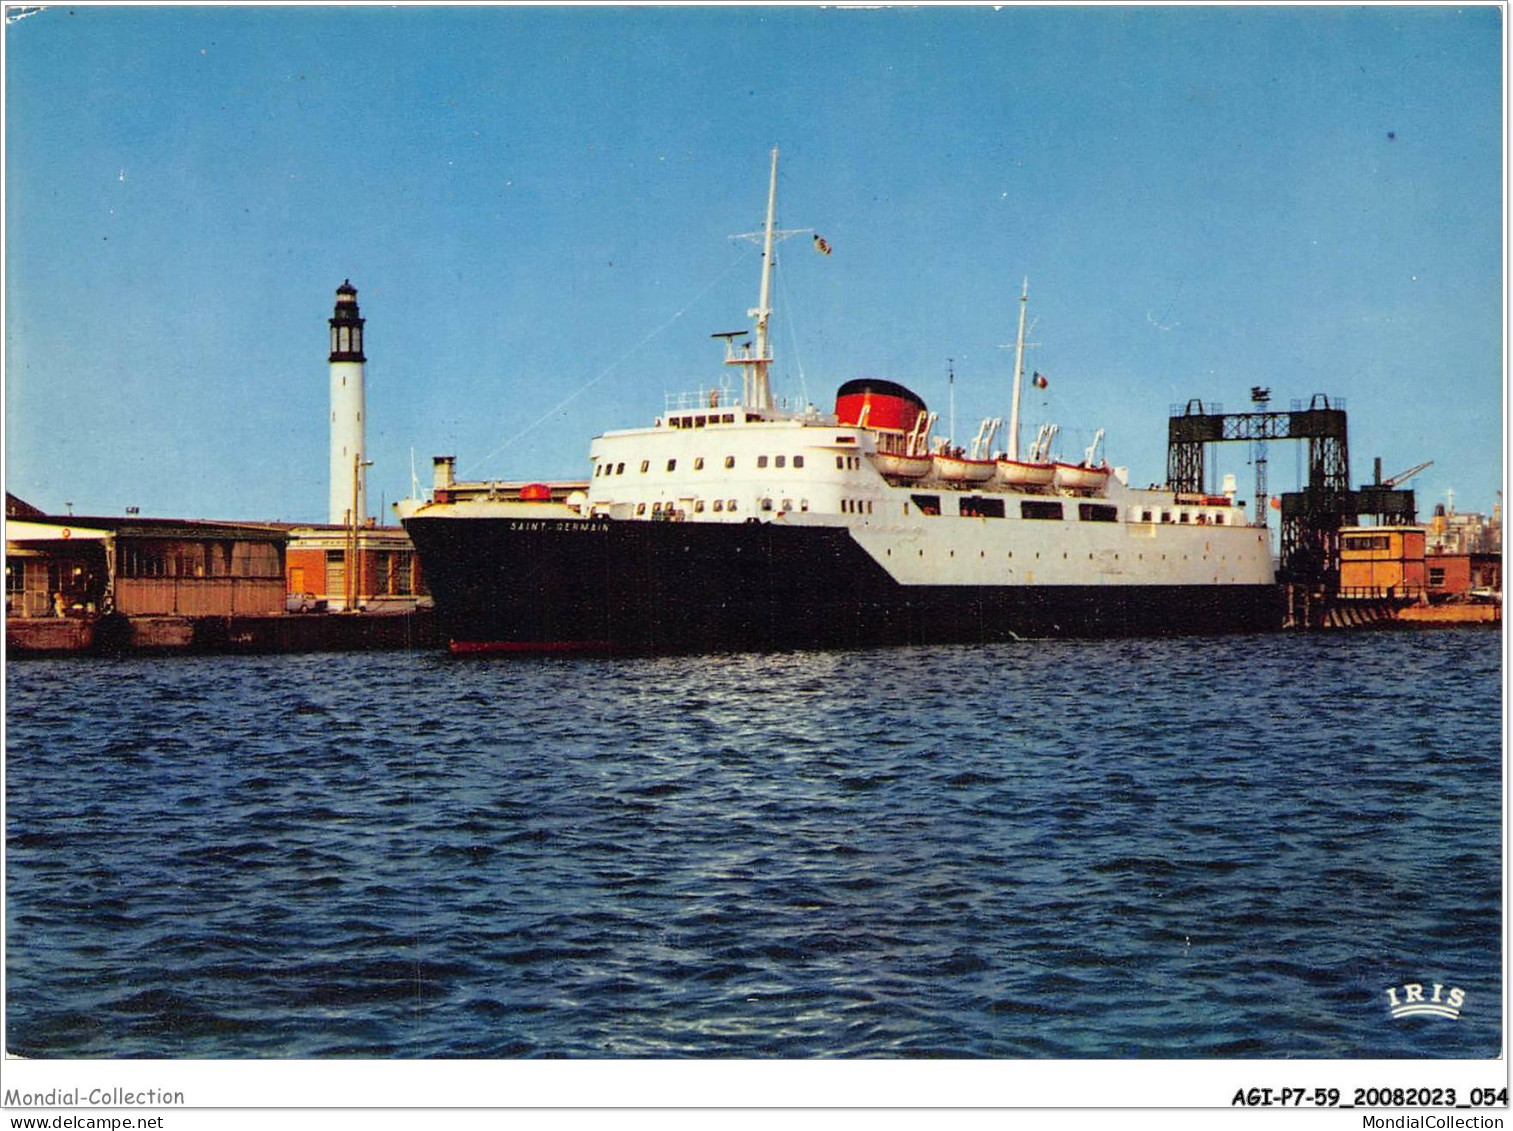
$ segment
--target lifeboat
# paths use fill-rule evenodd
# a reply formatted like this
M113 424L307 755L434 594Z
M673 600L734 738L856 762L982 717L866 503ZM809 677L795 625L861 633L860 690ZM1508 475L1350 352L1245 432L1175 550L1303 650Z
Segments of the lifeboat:
M960 448L946 453L936 453L932 458L934 476L944 482L977 484L983 483L993 478L996 470L996 461L971 459L959 454Z
M1054 483L1056 487L1076 491L1090 492L1101 491L1105 485L1111 472L1108 466L1071 465L1057 462L1054 466Z
M872 454L871 459L877 470L885 476L908 479L916 479L925 476L931 469L933 461L931 456L923 455L909 455L879 450Z
M1055 485L1059 488L1081 492L1101 492L1112 473L1105 460L1097 461L1097 450L1104 436L1104 429L1098 429L1080 464L1074 465L1057 462L1055 466Z
M1011 488L1047 487L1052 485L1056 476L1056 465L1051 463L1031 463L999 458L996 462L994 477L995 481Z

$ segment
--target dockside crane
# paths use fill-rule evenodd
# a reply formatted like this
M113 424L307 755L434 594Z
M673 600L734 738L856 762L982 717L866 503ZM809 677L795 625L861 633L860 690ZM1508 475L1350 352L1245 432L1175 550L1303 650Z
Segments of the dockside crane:
M1427 460L1405 471L1384 480L1379 479L1376 485L1389 489L1409 480L1424 470L1433 465L1434 460ZM1376 462L1377 475L1380 476L1380 458Z

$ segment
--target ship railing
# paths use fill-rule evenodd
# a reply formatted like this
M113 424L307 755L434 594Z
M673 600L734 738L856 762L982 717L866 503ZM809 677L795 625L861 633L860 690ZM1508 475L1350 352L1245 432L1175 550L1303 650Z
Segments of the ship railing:
M1341 586L1335 595L1341 600L1370 600L1400 603L1417 603L1426 597L1428 593L1427 587L1415 585L1400 584L1389 586Z
M732 389L727 387L711 387L689 391L665 394L665 413L705 410L711 408L730 408L741 407L741 396Z

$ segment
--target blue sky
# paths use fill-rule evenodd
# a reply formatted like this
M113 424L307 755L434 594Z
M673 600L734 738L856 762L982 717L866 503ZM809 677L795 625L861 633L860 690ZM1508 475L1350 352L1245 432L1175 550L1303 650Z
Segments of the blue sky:
M957 434L968 439L982 415L1006 415L1018 284L1031 278L1032 366L1051 382L1025 401L1026 436L1041 419L1059 421L1067 454L1105 427L1108 455L1142 484L1163 478L1168 409L1195 396L1243 411L1252 384L1270 385L1277 408L1320 391L1347 400L1354 480L1435 460L1417 480L1422 514L1453 488L1458 510L1491 510L1502 477L1502 14L1497 8L965 8L847 11L812 8L110 8L54 7L6 27L6 472L8 489L50 510L323 521L327 495L326 319L343 278L357 286L366 326L371 504L409 493L412 448L423 485L432 454L455 453L464 478L583 476L592 434L651 422L665 396L720 379L716 331L741 329L756 298L756 249L726 238L761 224L770 147L782 147L779 225L819 230L835 249L827 259L798 239L781 248L774 329L776 392L828 406L843 380L873 374L909 384L948 420L947 358L954 359ZM1271 449L1272 488L1296 485L1297 444ZM1250 493L1248 452L1232 445L1218 459Z

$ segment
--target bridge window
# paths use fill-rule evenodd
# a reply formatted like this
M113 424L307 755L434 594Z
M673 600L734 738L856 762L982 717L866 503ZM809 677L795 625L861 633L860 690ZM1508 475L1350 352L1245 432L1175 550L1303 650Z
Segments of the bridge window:
M1061 502L1052 502L1028 500L1022 500L1020 506L1020 517L1024 519L1045 520L1062 520L1064 516Z
M911 499L922 515L938 516L941 512L939 495L930 495L912 494Z
M1079 503L1079 520L1084 521L1111 522L1118 522L1118 508L1112 505L1089 503Z
M1004 500L970 496L960 499L959 514L964 517L984 517L1001 518L1005 517Z

